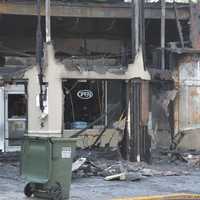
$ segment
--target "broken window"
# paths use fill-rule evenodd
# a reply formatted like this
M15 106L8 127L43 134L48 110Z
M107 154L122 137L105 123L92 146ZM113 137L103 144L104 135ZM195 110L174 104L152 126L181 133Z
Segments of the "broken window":
M111 128L115 121L119 120L125 109L126 94L125 83L124 81L110 80L109 81L105 80L76 80L68 80L63 82L63 88L65 96L64 107L64 123L65 129L80 129L86 127L95 121L95 123L89 128L95 128L106 127Z
M146 55L146 63L148 67L153 68L161 69L161 46L160 48L161 29L160 20L158 19L146 19L145 24L145 43L146 47L145 51ZM170 49L176 50L175 49L181 48L180 40L176 20L172 19L166 19L166 33L165 37L166 43L165 60L166 64L165 68L168 69L172 69L177 64L173 63L172 64L174 58L172 52L171 54ZM188 20L179 20L181 27L182 34L185 46L189 47L189 29Z

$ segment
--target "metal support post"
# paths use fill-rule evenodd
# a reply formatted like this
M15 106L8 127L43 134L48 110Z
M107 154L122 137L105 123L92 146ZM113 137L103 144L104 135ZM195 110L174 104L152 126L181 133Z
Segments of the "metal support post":
M165 0L161 0L161 69L164 70L165 70L165 26L166 18L165 20L166 16L166 4Z
M45 17L46 24L46 43L50 43L51 41L51 2L50 0L46 0L45 10L46 14L45 12L46 18Z

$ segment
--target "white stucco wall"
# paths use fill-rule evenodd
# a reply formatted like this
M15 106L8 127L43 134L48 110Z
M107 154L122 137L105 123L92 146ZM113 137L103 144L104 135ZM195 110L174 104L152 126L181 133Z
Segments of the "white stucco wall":
M94 71L85 71L81 72L77 71L68 71L63 64L57 62L54 55L54 50L52 45L47 45L46 50L46 59L45 57L46 66L44 72L44 79L48 84L48 94L47 92L48 100L48 115L45 117L45 114L41 113L40 109L36 100L36 98L39 94L40 90L38 78L38 67L34 66L29 70L25 73L24 78L28 78L28 133L35 135L55 135L60 136L62 132L63 114L63 102L64 98L62 90L62 79L72 78L77 79L119 79L126 80L134 78L140 78L144 80L150 80L150 76L148 72L144 70L144 65L143 60L142 51L139 52L135 59L134 63L129 65L127 72L122 75L107 72L104 74L100 74ZM43 127L41 126L41 122L43 122Z

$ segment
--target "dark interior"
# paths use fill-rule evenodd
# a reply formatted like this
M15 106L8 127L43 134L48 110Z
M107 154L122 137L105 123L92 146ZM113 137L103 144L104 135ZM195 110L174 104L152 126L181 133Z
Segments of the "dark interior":
M88 125L95 121L99 119L91 128L94 128L99 126L103 126L112 127L114 122L119 120L125 112L126 98L126 85L125 81L117 80L108 81L102 80L76 80L68 80L63 82L63 91L65 96L64 107L64 119L65 129L73 129L73 122L83 122L88 124ZM107 117L105 116L105 112L107 112ZM105 97L107 93L107 98Z

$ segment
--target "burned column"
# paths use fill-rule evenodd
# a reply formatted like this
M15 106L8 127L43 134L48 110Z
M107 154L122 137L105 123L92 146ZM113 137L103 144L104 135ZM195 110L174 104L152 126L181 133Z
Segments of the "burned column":
M144 110L144 106L149 104L148 99L148 86L146 82L140 79L133 79L131 80L130 81L130 155L129 157L131 161L135 161L139 162L143 160L144 161L149 161L150 156L149 155L149 146L148 142L147 121L149 120L145 120L145 123L141 122L144 117L143 110ZM136 0L135 2L135 6L133 6L134 10L133 9L135 20L132 21L133 24L135 21L135 29L133 34L136 37L131 39L136 41L135 42L135 47L131 47L134 48L136 53L135 56L137 56L137 54L140 50L142 51L143 59L143 65L145 65L144 52L145 41L144 30L144 0L140 1ZM146 110L146 119L148 119L148 107ZM144 68L146 67L144 66L140 66ZM146 93L143 92L145 91Z
M151 145L150 137L148 134L148 130L147 123L148 125L149 105L149 85L148 81L146 81L139 79L134 79L129 82L131 82L130 89L130 155L129 157L131 161L135 161L139 162L141 161L145 161L149 162L151 157L150 154L150 143Z
M149 102L148 93L148 81L144 81L142 77L139 77L139 73L137 78L130 78L128 86L128 94L127 99L128 97L127 126L127 132L126 136L127 140L127 154L126 158L131 161L138 161L136 162L145 161L150 161L150 139L148 135L147 127L149 110L148 109ZM145 69L144 50L145 43L144 28L144 1L135 0L132 6L133 10L132 21L132 56L135 65L139 65L138 67ZM139 58L140 62L137 62Z

